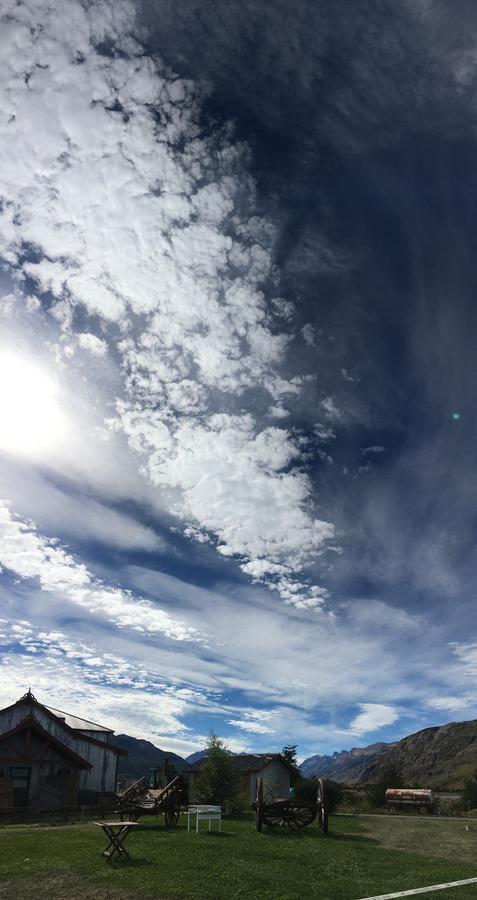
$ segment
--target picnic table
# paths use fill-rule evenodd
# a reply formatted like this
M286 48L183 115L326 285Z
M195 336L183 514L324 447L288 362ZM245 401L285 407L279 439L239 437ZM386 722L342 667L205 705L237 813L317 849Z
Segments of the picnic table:
M117 852L119 855L129 859L130 857L123 845L126 838L130 830L138 825L138 822L130 821L113 822L95 822L94 825L101 828L108 839L109 842L106 849L100 854L105 857L110 858Z
M209 823L209 832L211 829L211 821L219 821L219 831L221 831L221 806L197 804L189 806L187 811L188 821L188 832L190 829L190 817L195 815L196 819L196 833L198 833L200 819L206 819Z

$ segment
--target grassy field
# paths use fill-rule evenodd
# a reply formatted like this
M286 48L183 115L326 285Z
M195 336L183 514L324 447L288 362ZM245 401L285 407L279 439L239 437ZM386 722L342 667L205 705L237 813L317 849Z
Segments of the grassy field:
M299 832L277 829L257 834L251 819L224 820L222 833L202 831L199 835L187 831L183 824L173 832L165 829L162 818L145 820L127 839L131 862L108 862L99 855L105 844L103 833L91 824L59 826L12 826L0 828L0 897L10 900L32 896L54 900L98 900L134 898L161 900L239 900L244 897L265 900L358 900L362 897L477 876L477 832L466 832L464 823L433 820L332 817L330 836L324 837L314 825ZM477 900L477 885L426 894L425 898Z

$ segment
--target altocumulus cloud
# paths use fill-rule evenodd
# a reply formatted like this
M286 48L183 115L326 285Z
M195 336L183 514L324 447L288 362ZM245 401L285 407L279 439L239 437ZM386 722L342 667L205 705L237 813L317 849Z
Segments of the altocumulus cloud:
M115 730L121 731L132 724L138 733L152 740L167 736L168 746L172 749L177 746L178 752L189 752L203 745L205 737L192 735L183 718L193 709L214 707L213 698L208 692L168 683L155 671L137 662L133 664L116 653L103 652L67 635L61 631L39 630L27 620L8 620L0 618L0 652L2 656L2 695L5 702L15 702L25 685L25 677L30 677L43 701L53 706L58 698L56 687L58 680L67 683L70 698L86 711L94 708L96 717L109 722Z
M238 557L246 574L274 588L285 601L301 608L321 607L326 590L309 582L302 572L334 536L334 527L315 516L309 476L299 468L300 448L292 433L266 420L266 410L278 408L300 391L301 378L286 379L282 374L293 307L280 297L273 262L274 230L257 212L254 185L249 175L247 151L226 127L206 134L201 121L201 95L194 83L177 77L144 53L132 3L14 2L7 0L2 9L0 82L2 92L0 138L4 151L0 252L20 280L28 277L65 333L77 332L80 345L94 354L114 353L125 376L112 427L121 430L143 458L143 470L153 484L170 493L172 505L188 533L199 539L212 537L222 555ZM253 391L257 415L242 410Z

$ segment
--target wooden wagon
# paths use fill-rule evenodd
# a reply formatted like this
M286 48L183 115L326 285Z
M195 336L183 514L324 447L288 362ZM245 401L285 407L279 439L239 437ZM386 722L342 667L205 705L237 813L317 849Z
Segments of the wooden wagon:
M179 819L181 791L181 778L177 776L163 788L155 789L150 787L147 779L143 778L133 784L125 791L117 797L117 812L122 820L137 821L141 816L150 815L164 815L166 826L175 828Z
M255 823L257 831L261 831L264 824L270 827L277 826L286 826L290 828L301 828L310 824L318 817L319 827L324 834L328 834L328 806L324 779L319 779L316 799L315 803L299 798L281 798L270 800L264 800L264 791L262 778L258 777L256 799L253 805L255 812Z

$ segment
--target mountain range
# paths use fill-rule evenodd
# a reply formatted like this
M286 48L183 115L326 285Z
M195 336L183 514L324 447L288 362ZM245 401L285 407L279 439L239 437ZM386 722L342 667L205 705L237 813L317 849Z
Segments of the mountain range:
M423 729L394 743L377 743L344 751L337 751L331 755L314 755L304 760L300 766L300 771L304 778L324 777L345 784L360 784L382 780L389 771L399 772L406 785L454 788L462 787L465 779L477 772L477 719ZM128 756L120 758L119 776L134 776L138 778L148 773L149 769L161 766L166 756L178 773L186 773L189 767L206 755L207 751L203 750L192 754L185 759L176 754L162 750L146 740L141 740L125 734L115 735L113 740L116 745L128 751Z
M189 765L193 765L197 762L209 754L207 750L202 750L194 753L186 757L186 761Z
M342 783L355 784L380 781L389 771L398 772L407 786L420 786L454 788L461 788L465 780L477 772L477 719L464 722L454 723L423 729L392 744L380 743L335 753L331 756L316 755L308 758L301 764L300 769L304 777L326 777Z
M381 756L395 745L380 742L361 748L354 748L348 751L336 751L331 755L314 755L304 760L299 767L303 777L308 778L321 777L350 784L362 781L370 766L377 762Z

